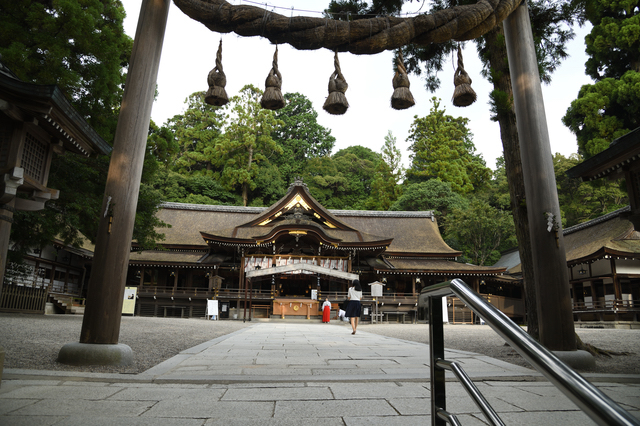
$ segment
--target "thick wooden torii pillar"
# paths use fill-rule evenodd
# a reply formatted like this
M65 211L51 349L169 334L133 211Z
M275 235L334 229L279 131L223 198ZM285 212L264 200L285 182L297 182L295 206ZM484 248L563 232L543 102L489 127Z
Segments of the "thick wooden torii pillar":
M127 275L131 244L151 113L163 41L168 15L170 0L143 0L128 71L107 179L100 220L80 339L80 343L67 344L60 351L58 361L65 364L82 365L129 365L133 359L132 350L126 345L118 344L125 284Z
M505 29L523 161L529 220L532 233L541 340L547 348L557 351L575 351L576 345L558 200L539 77L527 7L518 0L499 0L493 11L488 10L488 3L457 7L455 12L447 10L410 19L390 18L377 18L346 23L306 17L282 17L252 6L232 6L223 0L174 0L184 13L215 31L226 32L234 31L233 25L242 26L241 36L262 35L273 42L288 43L299 49L317 49L323 47L337 51L348 51L358 54L374 54L410 43L427 44L451 39L466 40L478 37L506 18ZM116 134L103 205L80 343L65 345L60 352L59 361L71 364L127 364L133 358L129 347L118 344L122 304L134 222L152 103L170 0L143 0ZM466 7L472 12L464 18L477 24L471 29L465 29L455 21ZM382 31L383 35L372 35L374 31ZM340 38L341 34L347 37L347 42ZM545 230L548 222L552 230Z
M505 39L511 77L526 195L527 213L531 236L540 338L540 343L552 351L576 351L576 342L569 283L569 277L561 221L561 216L549 137L534 42L526 2L524 2L504 20Z

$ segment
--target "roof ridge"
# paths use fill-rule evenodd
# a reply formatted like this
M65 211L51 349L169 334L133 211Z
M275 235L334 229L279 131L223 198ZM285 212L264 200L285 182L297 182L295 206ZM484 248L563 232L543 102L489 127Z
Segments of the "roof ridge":
M563 230L563 235L567 235L578 231L607 221L615 218L621 215L622 213L630 211L630 205L619 209L599 217L583 223L572 226Z
M218 211L234 213L254 213L256 214L262 212L268 208L266 207L250 207L240 206L218 205L193 204L189 203L166 202L161 202L160 208L183 210L206 211Z
M220 211L234 213L261 213L272 207L247 207L243 206L213 205L199 204L172 202L162 202L160 205L161 208L181 210L208 211ZM394 217L404 217L427 218L434 219L433 210L423 211L382 211L360 210L347 210L327 209L327 211L336 216Z

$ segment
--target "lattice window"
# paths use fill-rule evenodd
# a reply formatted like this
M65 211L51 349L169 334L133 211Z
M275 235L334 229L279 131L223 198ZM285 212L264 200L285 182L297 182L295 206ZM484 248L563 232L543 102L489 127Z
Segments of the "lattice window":
M47 146L36 137L29 133L26 133L25 143L23 151L21 165L24 170L25 174L31 177L39 182L43 182L43 177L47 156Z

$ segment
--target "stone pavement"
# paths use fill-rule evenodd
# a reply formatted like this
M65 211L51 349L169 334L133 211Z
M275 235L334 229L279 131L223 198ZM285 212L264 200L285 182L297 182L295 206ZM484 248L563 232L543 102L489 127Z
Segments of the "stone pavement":
M4 371L0 394L0 425L262 425L421 425L430 424L430 406L428 345L361 332L351 336L350 326L340 324L278 323L260 323L191 348L141 374L107 374L8 369ZM474 353L450 350L446 352L446 359L459 361L507 425L588 425L594 423L560 392L534 371ZM584 375L635 417L640 419L640 376L622 376ZM484 417L454 378L450 377L447 384L447 408L465 425L485 425Z

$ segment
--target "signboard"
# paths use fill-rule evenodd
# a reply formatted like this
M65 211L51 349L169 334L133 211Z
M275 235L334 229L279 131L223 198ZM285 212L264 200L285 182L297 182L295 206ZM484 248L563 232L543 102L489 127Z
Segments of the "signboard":
M312 289L311 292L311 299L313 300L317 300L317 291L316 289Z
M123 307L122 308L122 314L129 314L133 315L135 310L135 306L137 291L137 287L125 287Z
M374 297L382 297L383 295L383 285L377 282L374 283L370 284L369 283L371 290L371 296Z
M207 300L207 306L206 317L211 317L212 320L217 320L219 315L218 310L218 300Z

